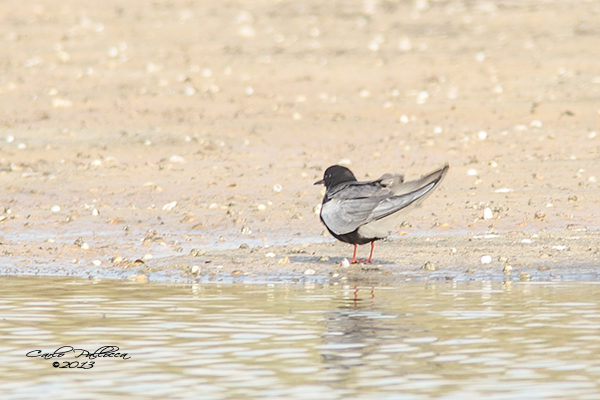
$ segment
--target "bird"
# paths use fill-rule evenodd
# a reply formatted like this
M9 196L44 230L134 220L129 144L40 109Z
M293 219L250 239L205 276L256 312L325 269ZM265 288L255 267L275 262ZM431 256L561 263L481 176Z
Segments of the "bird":
M369 264L372 260L375 241L386 238L411 210L420 205L439 185L446 175L450 166L446 163L444 167L416 180L405 182L403 175L386 173L378 179L369 181L358 181L350 169L339 165L334 165L327 168L322 179L313 184L324 184L326 189L320 212L320 219L332 236L341 241L354 245L353 257L350 263L358 263L357 256L357 245L371 243L370 257L364 262Z

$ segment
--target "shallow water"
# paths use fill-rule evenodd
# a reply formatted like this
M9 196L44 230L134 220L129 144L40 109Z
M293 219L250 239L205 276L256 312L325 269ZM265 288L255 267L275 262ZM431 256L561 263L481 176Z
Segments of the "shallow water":
M352 287L312 285L193 285L137 284L112 280L88 280L61 278L7 277L0 278L0 392L3 399L55 398L92 399L99 398L292 399L373 399L482 399L554 398L598 399L600 388L600 284L575 282L553 283L408 283L390 287ZM73 352L51 359L25 356L36 349L51 354L63 345L93 352L102 346L118 346L126 358L76 358ZM61 365L81 368L53 368L55 362Z

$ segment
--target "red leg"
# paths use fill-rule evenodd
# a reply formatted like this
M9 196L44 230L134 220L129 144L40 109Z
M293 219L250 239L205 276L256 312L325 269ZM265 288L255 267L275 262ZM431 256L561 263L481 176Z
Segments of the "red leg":
M375 242L373 242L375 241L371 242L371 249L369 259L364 262L366 263L371 263L374 249Z
M357 244L354 244L354 251L352 260L349 262L352 264L358 263L357 256Z

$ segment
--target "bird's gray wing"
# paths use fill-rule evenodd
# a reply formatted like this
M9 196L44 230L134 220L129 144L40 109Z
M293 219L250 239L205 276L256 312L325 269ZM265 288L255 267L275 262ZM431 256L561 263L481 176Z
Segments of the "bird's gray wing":
M371 220L371 215L373 211L380 203L384 199L391 194L390 190L382 187L378 184L374 182L359 182L342 185L327 195L328 199L323 205L321 209L321 217L323 221L332 232L340 235L349 233Z
M423 198L432 191L436 184L436 182L432 182L427 185L415 191L397 196L386 197L383 201L379 202L373 210L369 217L369 220L379 220L397 212Z
M378 220L397 212L411 205L418 206L435 188L444 178L449 168L447 164L441 169L436 171L416 180L406 182L396 180L390 181L390 178L384 179L387 175L381 177L382 184L385 182L391 182L385 186L393 193L384 199L374 208L370 218L372 220Z

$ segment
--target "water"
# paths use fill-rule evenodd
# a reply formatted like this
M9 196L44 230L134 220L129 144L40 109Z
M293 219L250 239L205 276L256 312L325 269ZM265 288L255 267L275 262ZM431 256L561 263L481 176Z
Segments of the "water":
M149 399L180 398L209 399L484 399L600 399L600 284L596 283L408 283L390 287L352 287L313 285L199 285L137 284L112 280L88 280L61 278L5 277L0 279L0 391L3 399L59 398L64 399L104 399L108 398ZM130 358L76 358L70 352L60 358L25 357L33 349L51 353L63 345L91 351L106 346L117 346ZM60 365L83 366L92 368L53 368L54 361Z

